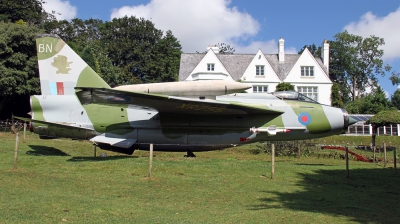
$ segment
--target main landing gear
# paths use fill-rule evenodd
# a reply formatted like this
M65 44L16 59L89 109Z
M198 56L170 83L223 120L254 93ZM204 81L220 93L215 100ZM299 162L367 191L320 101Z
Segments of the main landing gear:
M196 157L194 153L193 152L188 150L187 153L188 154L183 157L190 157L195 158Z

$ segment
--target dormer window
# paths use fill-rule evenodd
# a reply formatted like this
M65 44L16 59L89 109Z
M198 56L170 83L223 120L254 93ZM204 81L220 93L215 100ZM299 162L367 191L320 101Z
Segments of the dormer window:
M207 71L214 71L214 65L216 64L212 63L208 63L207 66Z
M259 76L264 76L264 65L256 65L256 75Z
M314 67L312 66L301 66L301 77L314 77Z

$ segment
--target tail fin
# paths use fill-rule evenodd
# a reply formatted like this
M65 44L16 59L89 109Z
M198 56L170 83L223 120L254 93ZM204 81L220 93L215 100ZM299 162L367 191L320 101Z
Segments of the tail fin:
M110 88L108 84L77 54L59 37L54 34L41 34L37 36L36 42L40 79L42 95L74 95L75 91L74 87L97 87Z

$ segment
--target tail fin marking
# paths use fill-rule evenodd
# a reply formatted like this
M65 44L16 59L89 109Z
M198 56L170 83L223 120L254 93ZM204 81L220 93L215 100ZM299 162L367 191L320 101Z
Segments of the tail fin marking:
M74 87L97 87L110 88L108 84L77 54L61 39L56 34L42 34L37 36L36 43L37 49L39 70L42 95L74 95L75 91Z

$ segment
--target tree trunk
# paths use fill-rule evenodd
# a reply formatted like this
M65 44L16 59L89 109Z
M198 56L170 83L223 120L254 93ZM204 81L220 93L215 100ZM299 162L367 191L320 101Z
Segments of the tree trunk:
M353 81L352 86L353 84L352 88L353 86L352 91L353 91L352 96L352 100L354 103L356 96L355 98L356 94L356 81L354 78Z
M371 147L373 150L374 154L373 158L373 162L375 162L375 149L376 135L378 127L379 126L373 125L372 128L372 136Z
M372 137L371 146L375 146L376 136L377 131L378 127L374 125L372 127Z

